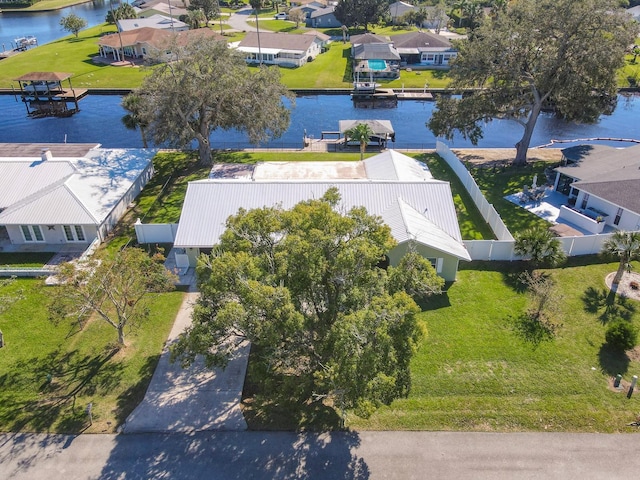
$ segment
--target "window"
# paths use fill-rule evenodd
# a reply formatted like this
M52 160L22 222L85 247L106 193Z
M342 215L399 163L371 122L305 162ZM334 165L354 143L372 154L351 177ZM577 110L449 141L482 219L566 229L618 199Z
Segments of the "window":
M590 197L588 193L584 193L584 195L582 199L581 208L584 209L588 206L587 205L589 198Z
M87 239L84 234L82 226L78 225L63 225L64 234L67 242L83 242Z
M619 225L619 224L623 210L622 208L618 208L616 214L613 224L615 225Z
M44 237L40 228L40 226L36 225L23 225L19 228L21 228L25 242L45 242Z

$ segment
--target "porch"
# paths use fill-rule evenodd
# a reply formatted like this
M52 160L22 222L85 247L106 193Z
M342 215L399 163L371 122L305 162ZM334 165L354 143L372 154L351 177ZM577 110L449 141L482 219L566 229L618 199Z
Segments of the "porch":
M582 212L569 205L569 198L551 187L540 187L536 189L510 195L504 198L554 225L550 229L559 236L580 236L614 232L615 228L598 219L589 212Z

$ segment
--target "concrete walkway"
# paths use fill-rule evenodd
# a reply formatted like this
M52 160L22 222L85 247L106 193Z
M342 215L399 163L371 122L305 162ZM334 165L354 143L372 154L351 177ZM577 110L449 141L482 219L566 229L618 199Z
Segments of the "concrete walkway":
M172 364L169 360L169 347L191 322L191 314L199 293L189 292L185 296L144 399L129 416L122 428L122 433L171 432L191 432L215 430L226 430L233 431L246 430L247 426L239 406L247 367L249 348L248 343L242 346L225 370L218 369L212 370L205 367L201 359L187 369L182 369L179 364Z

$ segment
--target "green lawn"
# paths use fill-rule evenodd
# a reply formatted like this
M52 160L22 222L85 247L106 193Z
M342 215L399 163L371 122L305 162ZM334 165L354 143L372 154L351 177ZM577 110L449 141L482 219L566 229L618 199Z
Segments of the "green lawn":
M91 58L98 54L97 42L101 34L115 32L115 27L104 24L80 32L78 40L72 36L43 45L37 47L13 56L2 61L2 67L0 71L0 88L19 88L17 82L12 80L30 71L52 71L73 73L72 84L74 88L133 88L140 85L148 70L144 68L124 67L115 67L108 65L94 63Z
M544 171L546 167L556 165L538 161L523 167L517 167L512 165L493 168L471 168L470 172L489 203L494 205L508 229L512 232L518 232L525 228L539 225L545 228L551 226L548 222L523 208L503 198L507 195L520 192L525 184L530 185L534 174L538 174L538 178L544 179Z
M28 7L16 9L18 11L33 11L31 12L39 11L54 10L63 8L74 5L80 4L85 2L85 0L41 0ZM7 6L3 4L2 7L3 9L8 10Z
M113 348L117 340L117 333L112 327L97 319L91 319L83 329L66 322L56 326L48 320L46 307L48 290L41 279L18 279L9 287L5 287L0 295L21 290L23 298L12 305L0 317L0 325L6 344L0 351L0 431L26 431L79 433L86 428L89 433L113 432L143 397L183 296L181 292L153 295L150 304L151 314L148 322L127 334L127 348L119 351ZM89 427L85 408L90 401L93 405L93 426Z
M429 333L412 363L412 391L409 397L381 409L368 420L352 417L351 427L363 429L415 429L438 430L617 432L630 431L626 424L635 420L639 410L638 393L629 401L624 393L608 389L608 379L619 372L628 380L640 370L637 353L631 356L610 351L603 346L606 323L614 318L613 311L627 312L638 324L640 303L629 301L607 305L604 276L615 269L617 264L598 263L591 265L580 265L586 259L573 259L574 265L550 271L564 299L555 320L562 324L556 339L537 345L518 335L514 327L514 318L522 312L526 304L525 296L514 288L512 265L492 264L472 264L460 271L458 281L449 288L446 296L432 303L432 308L421 314ZM585 261L598 261L591 257Z
M350 428L365 430L433 430L509 432L522 431L623 432L637 431L625 425L635 420L640 408L638 391L629 401L624 392L609 389L610 378L620 372L627 381L640 370L640 347L630 355L611 351L603 345L606 324L616 317L615 311L627 316L638 325L640 302L616 300L608 303L603 277L616 269L616 263L600 263L596 257L575 258L571 265L548 272L555 280L563 299L554 320L562 325L554 339L536 343L519 333L514 319L526 308L527 298L517 287L518 264L484 263L476 262L463 266L455 283L449 286L446 294L431 300L420 315L428 331L411 364L412 388L410 395L381 408L367 420L348 413L347 423ZM339 427L339 416L318 405L276 405L261 401L261 397L245 396L244 405L251 428L326 429ZM634 268L640 268L640 262L635 262ZM257 393L247 389L244 394Z
M17 252L13 253L3 252L0 255L0 268L6 267L15 268L40 268L52 258L54 254L50 252L28 253L21 253Z

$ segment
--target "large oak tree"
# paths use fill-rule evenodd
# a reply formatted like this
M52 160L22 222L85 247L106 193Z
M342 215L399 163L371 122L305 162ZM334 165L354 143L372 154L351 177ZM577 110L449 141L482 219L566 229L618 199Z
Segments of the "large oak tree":
M334 13L337 20L348 27L353 27L362 26L367 32L369 24L377 24L383 17L389 13L389 3L385 0L340 0L336 6Z
M143 113L148 135L157 143L179 148L189 147L193 141L197 142L201 164L210 164L212 160L210 137L215 129L236 129L247 134L251 143L256 143L281 136L289 126L290 112L283 100L286 96L293 103L292 95L280 81L280 73L277 67L261 68L249 68L242 56L228 48L226 42L203 36L198 36L183 47L172 45L171 50L175 56L175 60L162 64L146 77L141 87L134 93L144 99Z
M475 93L459 99L444 97L438 99L437 108L427 125L436 135L451 139L456 130L475 144L482 136L482 123L495 118L508 118L519 122L524 128L523 136L516 144L515 164L526 164L527 152L538 117L545 108L553 109L558 116L569 121L595 122L601 114L611 113L615 107L617 95L616 72L623 64L625 50L633 41L638 30L628 14L618 7L616 0L520 0L509 4L508 10L500 15L485 18L480 26L457 44L458 56L451 69L452 90L474 89Z
M330 398L333 404L342 408L361 407L366 413L379 404L407 394L410 387L409 363L421 332L416 316L419 309L409 294L422 297L439 292L444 283L427 260L413 252L398 272L392 266L387 270L378 267L379 262L395 243L387 226L360 207L344 212L336 189L331 189L320 199L301 202L289 210L273 207L240 212L227 220L227 228L213 254L201 258L197 270L201 295L194 311L193 324L174 346L173 355L187 365L200 353L212 365L224 365L233 351L234 342L249 340L252 344L251 369L259 374L264 394L285 393L299 402Z

